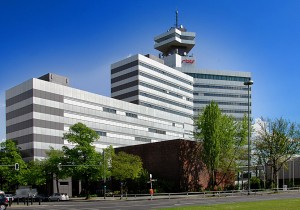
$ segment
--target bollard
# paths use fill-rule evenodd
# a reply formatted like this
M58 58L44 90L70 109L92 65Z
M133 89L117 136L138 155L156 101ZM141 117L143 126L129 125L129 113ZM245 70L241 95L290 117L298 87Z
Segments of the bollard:
M23 198L24 205L26 205L26 197Z
M29 206L29 197L27 197L27 206Z
M19 196L17 199L17 205L19 205Z
M39 198L39 205L41 205L41 198Z
M12 198L9 198L9 207L11 207L12 203Z
M31 197L31 205L33 205L33 197Z

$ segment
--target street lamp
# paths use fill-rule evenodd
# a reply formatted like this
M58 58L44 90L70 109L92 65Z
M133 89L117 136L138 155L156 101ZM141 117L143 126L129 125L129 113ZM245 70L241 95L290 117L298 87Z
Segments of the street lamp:
M249 78L249 80L244 82L244 85L248 86L248 195L250 195L250 86L253 85L253 81Z

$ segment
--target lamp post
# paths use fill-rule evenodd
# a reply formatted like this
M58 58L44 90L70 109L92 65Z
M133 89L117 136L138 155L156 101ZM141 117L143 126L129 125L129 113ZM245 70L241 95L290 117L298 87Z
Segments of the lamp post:
M103 187L104 199L106 199L106 173L105 175L106 171L106 163L105 154L105 150L103 150Z
M248 195L250 195L250 86L253 85L253 81L249 78L249 80L244 82L244 85L248 86Z

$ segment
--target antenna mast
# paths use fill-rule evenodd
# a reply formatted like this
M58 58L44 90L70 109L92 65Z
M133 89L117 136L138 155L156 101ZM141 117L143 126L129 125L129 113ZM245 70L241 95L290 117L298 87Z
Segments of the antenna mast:
M178 10L176 10L176 28L178 28Z

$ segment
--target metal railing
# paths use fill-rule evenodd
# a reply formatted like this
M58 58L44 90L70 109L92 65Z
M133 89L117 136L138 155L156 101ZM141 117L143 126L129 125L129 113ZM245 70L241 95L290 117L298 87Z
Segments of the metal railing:
M150 194L130 194L124 193L123 195L119 194L107 194L106 197L118 198L123 199L134 199L147 199L151 198L156 199L170 199L188 197L198 197L202 198L211 197L222 197L239 196L243 196L248 195L248 191L247 189L245 190L238 190L216 191L212 191L190 192L168 193L154 193L152 197ZM292 187L290 188L284 188L262 189L251 189L250 194L251 195L256 195L269 194L281 192L282 193L296 192L300 192L300 187Z

